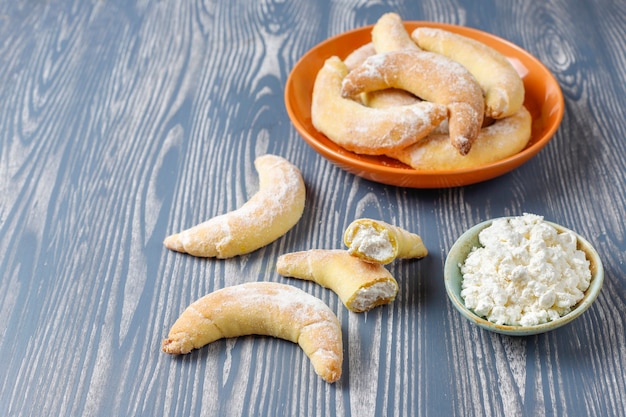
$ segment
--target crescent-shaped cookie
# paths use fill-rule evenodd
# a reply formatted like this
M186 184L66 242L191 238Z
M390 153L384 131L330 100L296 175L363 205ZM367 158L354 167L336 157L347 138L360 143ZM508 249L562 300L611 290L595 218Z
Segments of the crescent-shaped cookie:
M377 53L382 53L404 49L419 50L419 48L406 30L400 16L396 13L386 13L379 18L372 30L372 42Z
M363 154L380 155L409 146L430 133L447 115L446 106L434 103L422 102L396 108L380 109L367 107L355 101L341 97L342 81L348 72L345 64L337 56L327 59L317 75L314 85L311 112L312 122L315 128L337 144L350 151Z
M485 115L496 119L507 117L516 113L523 104L525 92L523 81L513 66L503 54L483 43L473 39L441 29L421 27L414 30L411 35L415 42L423 49L444 55L460 63L472 73L485 93Z
M315 249L311 250L291 253L281 255L277 261L277 272L282 275L316 282L322 286L330 289L336 293L346 307L352 312L364 312L378 306L387 304L393 301L398 291L398 284L391 274L382 265L367 262L352 256L346 250L332 250Z
M501 160L517 153L524 149L531 137L532 120L527 108L523 107L515 114L503 119L496 120L493 124L482 129L470 152L464 156L459 155L450 144L448 135L444 133L433 133L421 141L407 148L389 155L391 157L399 160L415 169L432 171L471 168L487 164Z
M397 226L378 220L360 218L352 222L344 232L343 240L350 254L368 262L387 264L396 259L423 258L429 253L420 236Z
M424 51L399 50L374 55L366 59L361 65L350 72L342 81L342 95L347 98L355 97L362 93L390 88L397 88L409 91L416 96L427 101L444 105L448 108L450 137L453 145L461 155L467 154L477 136L483 121L484 111L484 103L483 92L473 76L459 63L441 55Z
M228 258L249 253L270 243L287 233L301 218L305 204L305 186L299 169L283 158L275 155L264 155L256 159L254 163L259 176L259 190L244 204L238 209L210 219L191 228L170 236L164 240L164 245L169 249L201 257Z
M185 354L220 339L249 335L264 335L284 339L298 344L310 359L316 373L326 381L333 383L341 377L343 355L341 326L336 316L324 302L317 298L292 286L268 282L254 282L224 288L208 294L189 305L172 326L167 338L162 342L162 351L172 354Z

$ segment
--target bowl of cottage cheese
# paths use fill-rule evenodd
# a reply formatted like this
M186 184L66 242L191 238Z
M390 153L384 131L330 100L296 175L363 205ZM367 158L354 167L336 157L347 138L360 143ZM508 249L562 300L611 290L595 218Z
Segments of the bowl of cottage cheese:
M587 240L567 228L545 220L542 216L527 213L521 216L503 217L483 222L471 228L460 237L451 248L447 257L444 271L446 291L455 308L465 317L482 328L499 333L511 335L531 335L553 330L570 322L587 310L597 297L602 286L604 275L602 263L597 252Z

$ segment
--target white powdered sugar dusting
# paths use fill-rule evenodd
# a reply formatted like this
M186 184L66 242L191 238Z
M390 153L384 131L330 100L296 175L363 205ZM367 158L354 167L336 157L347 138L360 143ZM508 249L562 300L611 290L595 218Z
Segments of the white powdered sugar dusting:
M225 245L229 244L231 239L241 238L240 233L235 231L245 231L247 239L251 242L256 240L261 241L273 240L284 233L298 219L285 218L284 227L275 227L277 219L290 214L301 204L300 200L304 198L302 194L304 188L300 174L297 168L280 158L272 155L265 155L257 159L256 163L260 181L260 189L248 202L238 209L219 219L223 224L221 228L224 233L221 243Z
M219 291L226 291L229 296L227 302L231 302L239 305L245 305L264 306L269 310L277 310L280 314L285 313L293 320L292 325L299 327L309 326L315 323L334 320L334 314L324 302L316 297L305 292L295 287L282 284L267 282L255 282L237 285Z

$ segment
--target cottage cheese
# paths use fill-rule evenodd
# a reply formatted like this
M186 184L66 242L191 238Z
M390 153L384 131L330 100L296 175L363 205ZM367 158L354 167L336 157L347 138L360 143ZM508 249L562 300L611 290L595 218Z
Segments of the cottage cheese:
M371 226L361 226L357 231L353 237L350 249L349 250L350 253L360 252L371 259L383 262L395 256L393 247L389 237L389 233L385 230L379 231Z
M536 325L554 320L570 312L573 306L582 299L591 279L590 264L583 251L577 249L577 237L570 232L560 233L540 216L531 213L509 219L496 219L491 225L480 232L479 241L482 247L474 248L460 267L463 275L461 296L467 307L488 320L501 325Z

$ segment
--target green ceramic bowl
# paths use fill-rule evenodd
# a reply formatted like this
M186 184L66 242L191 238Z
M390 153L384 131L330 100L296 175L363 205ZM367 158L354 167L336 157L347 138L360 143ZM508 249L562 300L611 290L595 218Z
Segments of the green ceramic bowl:
M450 250L445 263L444 275L446 291L455 308L466 318L482 328L498 333L516 336L523 336L537 334L553 330L571 322L588 309L597 297L603 284L604 272L602 264L598 254L589 242L576 233L564 227L550 222L545 222L556 228L559 232L570 231L577 237L579 249L585 252L587 258L590 262L590 267L592 275L591 281L583 299L578 303L572 311L556 320L533 326L500 325L490 322L484 318L477 315L465 306L461 293L462 276L459 265L463 263L473 247L480 247L478 238L479 232L492 224L493 220L489 220L474 226L460 236Z

